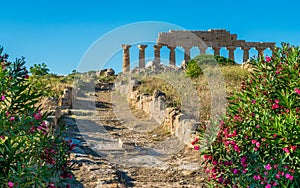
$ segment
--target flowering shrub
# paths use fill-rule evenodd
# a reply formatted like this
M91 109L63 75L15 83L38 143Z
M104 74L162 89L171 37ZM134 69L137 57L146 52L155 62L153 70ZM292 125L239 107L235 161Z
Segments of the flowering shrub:
M0 115L0 187L63 187L68 186L67 181L73 176L69 173L70 169L67 164L68 152L74 145L64 141L62 135L63 127L55 131L58 134L54 134L52 128L46 120L47 114L42 114L40 109L34 105L39 101L41 96L40 92L35 92L28 80L27 70L24 66L25 63L24 58L18 59L12 63L7 60L8 54L2 54L3 48L0 48L0 55L0 106L1 110Z
M300 128L299 124L300 104L300 48L291 46L287 44L283 44L282 48L276 49L272 56L250 61L254 68L254 73L245 80L241 85L241 90L230 99L230 104L227 109L227 114L220 123L220 127L215 141L202 153L205 163L206 172L210 174L209 183L214 186L235 187L300 187ZM203 147L197 139L194 143L196 150Z

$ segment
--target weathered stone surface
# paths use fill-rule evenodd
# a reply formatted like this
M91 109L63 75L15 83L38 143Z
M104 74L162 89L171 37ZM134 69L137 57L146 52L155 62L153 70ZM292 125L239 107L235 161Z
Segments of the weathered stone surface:
M112 136L117 139L116 148L109 145L100 151L106 150L112 158L108 157L104 158L98 155L92 148L99 148L103 139L100 128L93 127L92 123L91 112L87 111L78 115L76 109L72 109L75 119L71 118L66 115L63 119L68 126L67 139L71 139L77 146L73 151L70 159L73 164L74 182L71 183L71 187L89 187L93 188L102 187L160 187L172 188L177 187L192 187L196 188L205 187L204 180L205 175L204 171L201 167L202 162L198 152L190 148L186 147L179 149L170 134L162 138L162 133L163 127L158 127L157 131L153 132L140 132L135 129L128 128L125 122L116 117L111 105L107 108L101 105L97 107L99 111L98 115L99 123L106 126L106 131ZM162 162L153 149L146 148L156 148L155 145L159 146L162 141L167 141L168 150L174 148L176 153ZM107 104L111 103L112 98L111 93L101 92L97 87L96 99L98 103ZM78 125L81 119L90 120L82 125L89 132L88 137L95 141L89 145L83 134L79 134ZM113 158L120 156L127 158L121 163L112 163ZM149 102L156 98L152 95L140 95L145 101ZM129 162L145 164L147 166L141 166L127 165ZM171 113L174 109L167 109L167 114ZM175 115L175 123L181 119ZM176 114L180 114L179 110L175 108ZM160 98L163 95L159 95L156 99ZM157 139L163 139L159 141L154 141ZM116 113L121 113L124 111L120 111ZM101 87L101 84L96 86ZM121 151L126 153L120 153Z
M166 103L166 94L158 90L155 90L152 96L144 94L138 94L140 93L132 88L137 85L138 81L132 78L129 85L126 84L122 85L121 83L117 84L116 89L123 93L120 94L129 96L128 99L130 102L130 104L136 108L141 110L150 116L150 118L154 118L157 122L167 128L173 136L178 137L181 142L185 144L189 145L190 139L192 134L196 128L196 120L192 119L187 119L184 114L180 113L180 110L176 108L167 108ZM124 88L128 87L130 88L124 89Z
M66 87L63 92L63 94L61 98L60 97L60 101L59 105L62 106L68 106L70 109L72 106L73 90L73 88L71 87Z

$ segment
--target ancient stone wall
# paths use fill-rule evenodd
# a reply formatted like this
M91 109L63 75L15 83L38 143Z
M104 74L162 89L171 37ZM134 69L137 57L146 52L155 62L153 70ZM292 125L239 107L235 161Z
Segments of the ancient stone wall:
M187 145L191 146L191 137L198 125L198 122L194 119L188 118L176 108L167 108L165 96L158 91L154 92L152 95L146 94L140 94L135 88L141 83L134 79L133 79L128 82L130 83L120 82L116 83L115 86L116 90L122 94L122 95L126 95L127 99L130 104L136 108L141 110L148 114L150 118L154 118L158 123L166 127L170 131L171 135L176 137L183 143Z

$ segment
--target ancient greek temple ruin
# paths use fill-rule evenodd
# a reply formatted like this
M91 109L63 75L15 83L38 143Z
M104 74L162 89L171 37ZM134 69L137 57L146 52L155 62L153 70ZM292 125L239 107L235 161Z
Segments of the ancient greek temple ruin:
M184 50L184 61L186 62L190 60L190 51L192 47L198 47L200 51L200 54L206 54L206 50L210 47L214 50L214 55L220 55L220 48L225 47L228 51L228 58L235 60L234 52L237 48L241 48L243 51L243 61L246 62L249 58L249 50L254 47L258 52L258 56L263 55L265 50L269 48L272 52L275 47L275 43L271 42L247 42L244 40L238 40L236 34L232 34L228 31L224 30L193 31L192 31L182 30L172 30L168 32L160 32L155 45L153 45L154 55L153 63L160 63L160 49L165 45L169 50L169 65L176 65L175 51L176 47L182 47ZM123 52L123 73L126 73L130 71L130 50L131 45L127 44L122 44ZM148 45L138 45L139 51L139 67L144 69L145 65L145 50Z

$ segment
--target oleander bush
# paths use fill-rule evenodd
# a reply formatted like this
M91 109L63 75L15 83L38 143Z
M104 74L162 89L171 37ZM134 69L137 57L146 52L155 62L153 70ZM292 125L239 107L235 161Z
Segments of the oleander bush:
M227 109L225 117L221 120L216 133L214 142L210 145L205 145L205 140L200 139L202 135L193 142L195 149L200 149L205 161L206 172L210 174L208 181L211 186L216 187L264 187L268 188L273 187L300 187L300 128L299 124L300 102L300 48L292 46L288 44L283 44L281 48L277 48L271 57L262 57L250 60L255 71L242 82L240 91L229 99L230 103ZM209 133L211 137L214 137L212 130L216 127L202 126L204 132Z
M68 164L68 160L69 150L76 146L65 141L62 134L65 128L61 126L54 131L50 124L46 120L48 113L41 114L42 108L35 106L43 96L43 92L38 91L43 88L38 88L32 84L29 80L28 72L24 66L25 62L24 58L17 59L13 62L8 62L8 55L2 53L3 47L0 50L0 105L1 110L0 115L0 187L69 187L68 181L72 178Z

